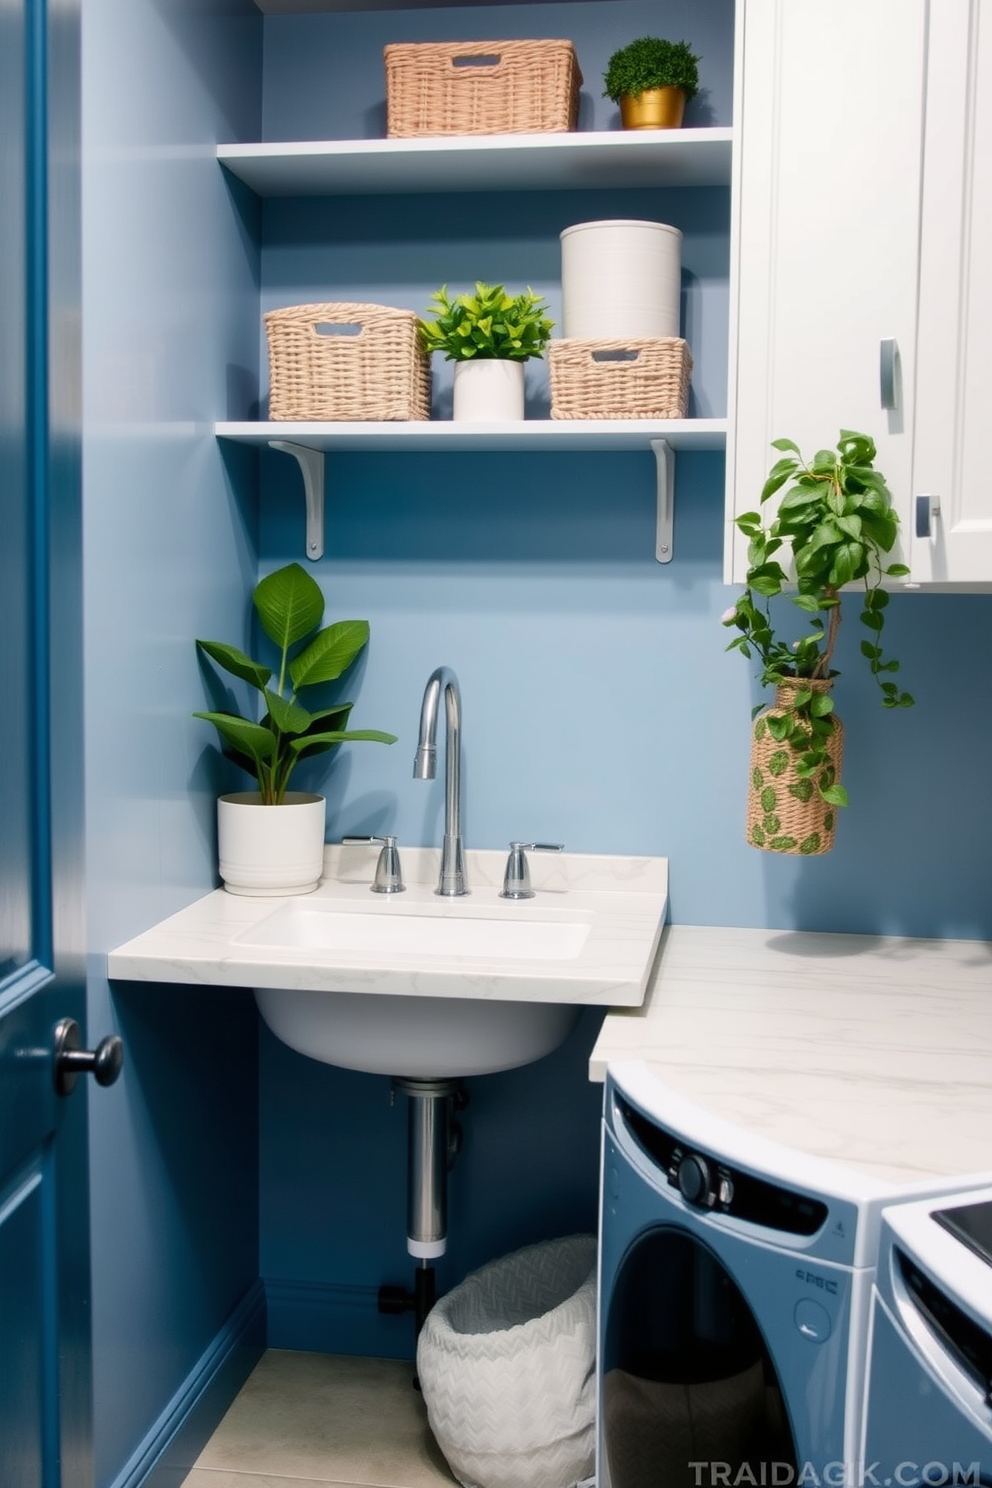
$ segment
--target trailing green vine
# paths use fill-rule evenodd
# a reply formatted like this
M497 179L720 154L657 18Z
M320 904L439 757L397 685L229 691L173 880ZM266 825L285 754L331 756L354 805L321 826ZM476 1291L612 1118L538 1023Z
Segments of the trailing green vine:
M833 727L833 701L824 690L800 684L826 681L838 675L831 667L840 621L844 586L861 583L864 592L860 620L868 633L859 647L879 688L884 708L910 707L915 700L891 679L901 664L883 654L882 636L889 597L882 580L907 574L906 565L884 563L898 536L898 520L884 476L874 468L877 447L868 435L842 429L836 450L821 450L807 463L794 441L780 438L772 445L783 454L771 470L759 498L762 506L786 486L770 523L759 510L741 514L734 522L748 540L748 566L744 591L722 622L741 631L726 647L759 660L762 685L775 685L792 679L799 682L789 708L766 719L775 742L787 743L797 757L797 774L812 782L826 802L846 806L847 794L835 777L827 746ZM770 602L792 585L791 603L809 618L810 632L792 641L776 636ZM792 575L782 567L779 555L791 561Z

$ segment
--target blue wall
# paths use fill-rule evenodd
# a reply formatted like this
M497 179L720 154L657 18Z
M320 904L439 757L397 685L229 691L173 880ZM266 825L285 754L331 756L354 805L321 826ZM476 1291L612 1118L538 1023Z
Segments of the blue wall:
M119 1083L90 1102L96 1484L127 1482L142 1468L158 1422L257 1277L257 1032L253 1006L236 995L170 987L107 987L103 952L214 886L213 799L219 782L215 756L190 713L203 699L193 637L237 632L256 567L254 477L250 459L225 465L210 426L252 396L257 378L257 205L232 193L213 159L216 140L258 136L262 19L247 2L191 6L184 0L86 0L83 9L84 508L86 839L90 1038L95 1041L114 1028L123 1034L127 1061Z
M987 759L992 693L977 684L992 642L992 596L896 596L888 611L888 646L918 707L884 713L860 655L855 616L842 629L836 703L849 731L844 775L852 800L831 856L798 862L757 853L742 840L750 713L759 691L719 622L733 595L722 583L724 459L715 453L678 456L674 562L654 562L654 461L648 451L623 455L338 455L328 458L327 554L314 569L333 617L368 617L372 642L345 695L356 698L355 725L386 728L401 736L391 749L355 746L313 766L309 783L329 795L329 834L388 830L410 845L438 841L443 791L410 778L420 697L429 672L442 661L455 667L463 690L465 828L470 845L501 848L513 836L564 841L574 851L661 854L670 858L673 921L928 936L992 937L992 796ZM693 412L725 413L729 195L713 190L265 202L262 237L262 307L353 297L425 310L432 288L484 278L531 284L559 308L559 230L570 223L614 214L672 221L684 230L685 330L694 352ZM409 1320L375 1318L374 1285L409 1277L404 1250L404 1111L387 1106L388 1081L319 1067L261 1034L261 1262L270 1292L271 1341L300 1346L406 1353L413 1342ZM473 1081L465 1150L452 1176L451 1241L441 1283L518 1243L595 1224L597 1091L587 1084L584 1061L599 1021L591 1012L559 1054L529 1069ZM616 114L599 96L602 65L616 44L657 29L658 7L619 0L604 4L271 19L266 24L264 121L267 138L358 137L382 133L380 46L388 40L566 34L574 39L587 80L583 105L590 124L612 128ZM665 35L686 35L706 60L705 122L730 122L729 5L665 6ZM272 453L260 461L260 551L263 570L302 556L303 523L298 471ZM531 412L540 413L545 392L539 367L530 368ZM440 364L435 411L446 414L450 369Z

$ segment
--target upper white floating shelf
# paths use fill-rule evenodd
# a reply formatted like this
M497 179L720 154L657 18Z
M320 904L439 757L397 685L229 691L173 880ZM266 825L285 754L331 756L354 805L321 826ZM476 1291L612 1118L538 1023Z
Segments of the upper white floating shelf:
M688 129L401 139L379 139L218 145L218 160L262 197L396 193L467 192L730 185L733 129L727 128Z
M214 425L217 437L264 446L275 440L286 441L322 452L353 450L389 452L435 452L459 450L481 452L596 450L607 451L649 449L651 439L665 439L674 450L718 450L726 447L726 419L693 419L679 420L524 420L512 423L474 423L446 420L415 422L346 422L324 423L278 422L227 422Z

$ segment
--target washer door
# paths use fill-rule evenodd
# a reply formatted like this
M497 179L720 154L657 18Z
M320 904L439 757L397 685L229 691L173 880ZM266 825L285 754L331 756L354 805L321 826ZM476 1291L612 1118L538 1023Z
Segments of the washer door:
M794 1483L797 1455L778 1379L750 1307L719 1259L693 1236L676 1227L660 1227L643 1233L621 1261L608 1305L601 1368L602 1488L707 1488L711 1482Z

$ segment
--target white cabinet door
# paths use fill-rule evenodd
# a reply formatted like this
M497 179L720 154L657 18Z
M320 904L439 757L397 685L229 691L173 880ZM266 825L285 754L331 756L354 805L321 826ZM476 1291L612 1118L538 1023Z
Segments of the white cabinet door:
M914 495L939 501L939 514L927 524L925 502L918 537L914 520L912 552L913 578L927 583L989 586L992 582L992 482L988 454L989 429L992 424L992 4L978 0L941 0L931 7L923 200Z
M769 447L777 436L794 439L806 455L835 444L842 428L867 432L878 444L877 466L889 482L904 528L898 560L906 562L912 489L912 444L926 24L925 0L745 0L737 189L739 207L736 252L737 345L733 358L735 432L728 453L728 516L756 508L764 478L778 454ZM895 344L896 408L883 408L880 371L884 343ZM726 580L743 581L747 546L733 528L728 529Z

